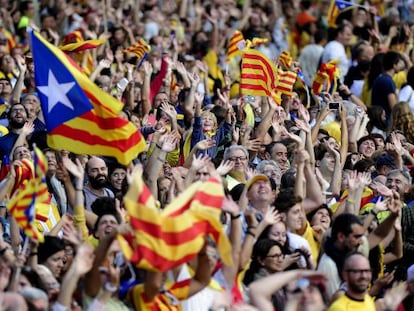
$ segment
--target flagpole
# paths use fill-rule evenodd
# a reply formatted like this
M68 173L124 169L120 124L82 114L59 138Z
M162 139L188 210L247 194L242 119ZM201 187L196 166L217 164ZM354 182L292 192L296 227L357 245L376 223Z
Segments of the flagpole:
M142 58L138 64L137 67L137 69L139 69L147 57L148 53L147 55L147 52L145 52L142 57Z

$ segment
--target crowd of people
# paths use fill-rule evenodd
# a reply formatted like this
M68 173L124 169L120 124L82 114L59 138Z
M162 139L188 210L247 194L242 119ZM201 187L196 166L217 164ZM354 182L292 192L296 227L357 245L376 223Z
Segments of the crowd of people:
M211 0L207 1L133 0L8 1L0 0L0 156L3 160L0 175L0 310L179 310L189 311L218 310L407 310L414 310L414 191L412 183L414 164L414 3L410 1L360 1L333 18L331 5L342 11L341 3L327 0ZM115 159L97 154L78 154L76 150L52 149L47 140L48 128L42 109L52 109L42 102L35 81L36 72L28 32L29 28L35 29L50 43L63 49L95 84L124 104L120 117L133 123L146 141L146 148L126 167ZM209 235L195 258L164 273L139 268L127 261L117 236L131 231L123 199L136 175L141 175L161 211L196 181L220 180L224 191L221 222L231 244L232 266L223 265L217 246ZM290 95L283 94L279 103L272 97L253 96L244 90L241 69L242 52L229 59L226 47L237 29L245 39L267 38L256 48L279 66L281 52L288 51L292 58L292 70L301 69L305 83L296 82ZM47 160L46 180L51 204L36 206L36 224L45 241L27 238L19 228L19 220L5 207L28 177L23 174L34 160L33 145L42 150ZM335 89L312 92L314 78L320 66L333 60L339 70ZM150 48L137 55L126 51L138 41L147 43ZM91 48L69 49L70 43L100 42Z

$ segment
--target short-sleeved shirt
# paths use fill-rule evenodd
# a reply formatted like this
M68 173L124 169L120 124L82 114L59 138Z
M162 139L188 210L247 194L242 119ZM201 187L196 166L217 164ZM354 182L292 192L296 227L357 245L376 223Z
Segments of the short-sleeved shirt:
M328 311L357 311L361 310L368 311L375 311L376 309L374 301L372 297L367 294L365 296L363 300L356 300L344 294L332 303L333 304L329 307Z
M389 120L391 113L391 109L390 105L388 101L388 94L396 94L396 87L395 83L392 78L392 77L387 74L382 74L376 78L373 84L372 89L371 102L371 106L381 106L386 111L387 120Z
M103 196L99 196L92 192L86 187L85 186L83 190L85 201L85 209L91 211L91 206L92 204L97 198L102 197L109 197L113 198L115 197L113 192L109 189L108 188L104 188L104 194Z

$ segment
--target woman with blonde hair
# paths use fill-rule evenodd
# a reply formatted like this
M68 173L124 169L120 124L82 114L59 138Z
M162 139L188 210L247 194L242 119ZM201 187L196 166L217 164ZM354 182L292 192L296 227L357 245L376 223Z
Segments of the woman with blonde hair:
M409 143L414 143L414 116L407 102L400 102L392 108L391 115L391 132L398 130L402 131L406 138Z

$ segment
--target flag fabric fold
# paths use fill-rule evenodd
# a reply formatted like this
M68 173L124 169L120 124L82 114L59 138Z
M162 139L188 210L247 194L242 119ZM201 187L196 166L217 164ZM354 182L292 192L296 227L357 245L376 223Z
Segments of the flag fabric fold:
M92 40L87 40L79 42L71 43L59 47L61 51L69 52L75 52L73 53L81 52L86 50L93 49L101 45L107 41L104 39L94 39Z
M186 190L161 212L155 206L155 202L149 190L142 181L141 176L135 176L129 191L123 199L129 215L129 219L133 232L119 237L120 244L126 258L141 268L156 271L166 271L190 260L196 256L205 243L205 237L208 233L216 243L224 263L230 265L232 261L230 244L220 222L221 207L224 195L221 183L215 179L211 179L205 182L196 182Z
M344 12L344 11L355 7L355 5L351 2L339 0L331 0L330 6L328 11L327 18L329 27L335 28L337 27L336 22L336 20L340 13Z
M340 72L337 66L339 60L331 60L330 62L321 64L321 65L315 76L312 86L312 90L315 95L319 95L322 92L327 92L331 94L336 93L337 86L337 82L340 76Z
M67 55L56 47L47 42L40 34L34 31L30 31L32 53L35 67L35 79L44 116L47 130L47 139L48 145L57 150L64 149L79 154L91 154L115 157L120 164L128 165L145 147L145 141L132 123L119 117L123 104L113 97L102 90L86 76L82 72L73 60Z
M151 46L142 38L139 40L133 45L128 48L123 50L124 53L129 53L133 54L139 58L140 60L144 59L147 54L151 51Z
M242 95L265 96L272 97L272 92L275 92L278 81L278 72L276 66L262 53L253 49L248 49L243 53L242 58L241 79L240 90Z
M246 46L246 42L244 39L243 35L240 31L236 30L229 40L227 48L227 56L226 61L229 62L232 58L240 53Z
M46 183L47 161L43 153L35 145L34 152L33 165L29 165L34 173L25 183L18 183L18 188L7 204L7 208L9 212L16 221L18 225L24 232L28 236L41 242L43 241L43 235L38 231L36 223L36 209L38 205L46 205L50 204L50 196ZM30 160L24 159L22 161L24 164Z

